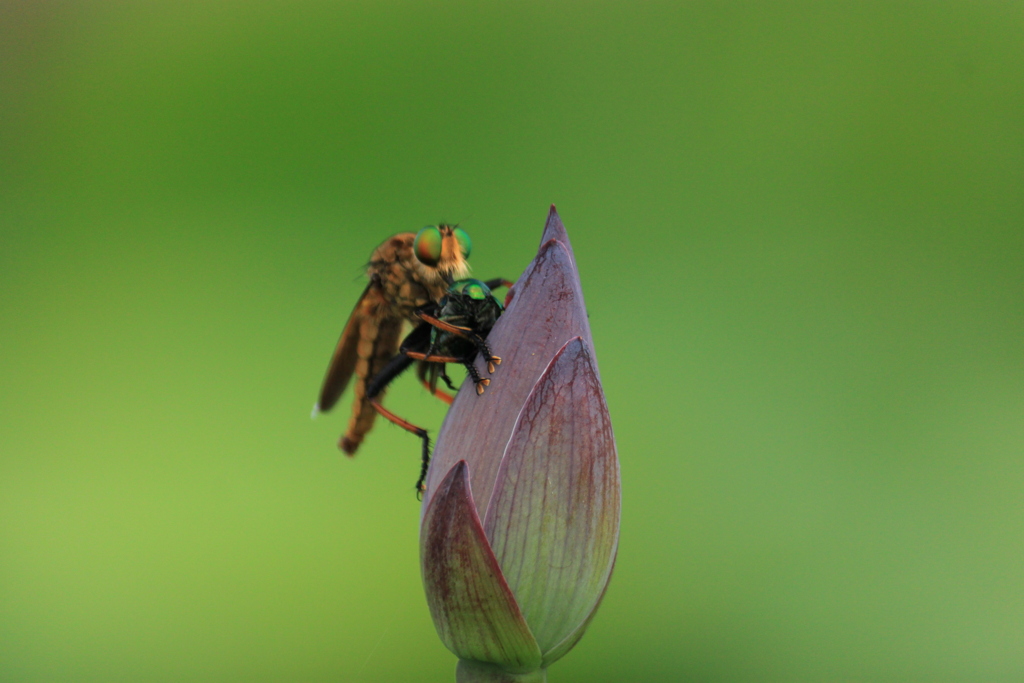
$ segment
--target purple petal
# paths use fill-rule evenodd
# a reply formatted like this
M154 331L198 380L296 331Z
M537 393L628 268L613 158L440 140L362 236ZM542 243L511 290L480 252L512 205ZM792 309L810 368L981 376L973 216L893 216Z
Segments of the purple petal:
M516 283L514 298L505 314L500 318L488 338L491 349L504 360L494 373L491 384L481 397L472 391L459 391L437 437L434 459L428 472L426 502L442 479L458 460L465 459L470 466L474 496L482 511L488 505L500 461L520 410L549 361L568 340L580 335L592 349L591 335L578 276L566 241L551 239L542 244L536 257ZM549 221L549 225L560 237L565 235L561 221Z
M617 547L620 500L619 470L610 418L593 361L585 342L578 337L568 342L555 356L527 399L506 449L484 525L485 532L505 578L541 650L547 654L577 632L591 617L610 577Z
M541 653L504 578L484 535L469 487L469 474L466 462L460 461L447 474L427 507L421 530L421 568L429 607L441 641L460 658L498 664L508 671L525 672L537 670L541 660Z

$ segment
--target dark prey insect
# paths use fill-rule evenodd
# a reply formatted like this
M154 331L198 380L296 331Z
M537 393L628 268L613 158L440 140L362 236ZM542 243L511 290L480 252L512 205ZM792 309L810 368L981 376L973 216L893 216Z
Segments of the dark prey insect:
M398 352L403 327L407 322L418 326L424 321L419 312L429 315L440 311L439 303L454 280L465 277L469 270L467 261L472 247L469 236L460 228L443 224L424 228L417 233L410 232L393 235L375 249L366 268L369 282L347 321L327 370L313 414L330 410L338 402L354 374L355 378L355 397L348 427L337 445L348 455L353 456L373 424L378 412L367 396L367 382L382 370ZM436 396L450 403L453 397L436 387L437 365L428 361L419 363L417 374ZM500 279L490 281L491 286L512 284ZM375 395L378 405L383 398L382 389Z
M417 492L422 492L429 462L429 440L427 431L405 420L383 407L378 399L390 382L407 369L414 361L427 362L433 374L428 381L433 387L439 377L451 391L456 389L445 371L445 363L458 363L464 365L475 386L478 395L483 393L490 380L482 377L473 362L478 352L485 360L489 374L493 373L502 360L493 354L486 341L487 336L502 312L502 306L492 294L489 284L475 279L463 279L452 284L444 298L438 303L436 315L421 311L422 322L402 342L400 352L376 375L369 381L365 396L372 406L387 419L419 437L422 443L421 470L416 486Z

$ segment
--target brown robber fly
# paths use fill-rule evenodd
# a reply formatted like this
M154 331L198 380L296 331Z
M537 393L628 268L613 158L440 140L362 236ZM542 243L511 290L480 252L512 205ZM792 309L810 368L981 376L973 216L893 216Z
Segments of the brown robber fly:
M461 228L443 224L424 228L417 233L410 232L393 235L375 249L366 268L369 283L356 304L344 328L326 372L314 414L330 410L337 402L355 374L355 398L348 426L338 445L347 455L354 455L372 426L378 412L408 430L410 425L380 406L384 386L368 394L368 385L399 353L403 327L407 322L418 327L424 324L436 325L448 332L464 332L464 328L456 329L435 317L453 282L465 278L469 271L467 260L471 250L471 240ZM456 360L421 354L417 369L418 378L439 398L450 404L454 397L436 387L438 375L443 376L443 362ZM499 279L486 282L489 287L510 286L510 282ZM489 381L475 379L479 393ZM489 370L494 361L488 357Z
M431 370L426 381L421 373L421 379L433 392L440 377L450 390L457 390L445 370L445 363L462 364L475 384L477 395L483 394L491 379L481 377L474 360L479 353L485 361L488 372L493 374L502 359L493 354L486 338L504 309L493 295L489 284L473 279L464 279L452 283L443 299L428 312L421 310L420 315L422 321L401 343L399 353L368 381L364 398L385 418L420 438L422 446L420 475L415 486L418 495L422 493L430 457L429 437L426 430L394 414L381 404L379 398L390 382L405 371L415 361ZM510 284L503 280L493 280L493 286Z

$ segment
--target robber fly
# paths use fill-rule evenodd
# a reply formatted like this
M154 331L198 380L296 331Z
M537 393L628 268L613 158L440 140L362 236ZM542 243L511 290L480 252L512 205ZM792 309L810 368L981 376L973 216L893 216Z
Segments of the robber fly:
M473 361L479 352L486 361L488 372L493 374L502 360L493 354L486 341L487 336L502 312L502 306L492 294L488 284L475 279L463 279L452 284L444 298L438 303L436 315L421 312L422 321L403 341L398 354L368 382L365 397L376 410L388 420L419 437L422 443L421 470L415 491L422 493L430 457L428 431L403 419L382 406L378 398L390 382L407 369L415 361L429 365L431 376L427 383L433 387L439 377L451 391L456 391L455 387L445 370L445 363L463 364L475 384L477 395L483 394L491 379L481 377Z
M456 226L442 225L425 227L417 233L399 233L389 238L374 250L366 269L369 282L346 323L325 375L314 413L328 411L336 404L354 375L355 381L353 409L346 432L339 441L339 446L347 455L353 455L371 428L378 412L367 395L367 382L381 371L398 353L403 325L407 322L419 326L424 320L422 316L441 312L439 302L445 297L452 282L467 276L471 242L466 232ZM429 361L422 361L418 369L419 378L440 398L450 403L452 396L436 388L437 367ZM511 284L503 280L494 280L487 283L492 287ZM383 396L382 388L376 395L378 405Z

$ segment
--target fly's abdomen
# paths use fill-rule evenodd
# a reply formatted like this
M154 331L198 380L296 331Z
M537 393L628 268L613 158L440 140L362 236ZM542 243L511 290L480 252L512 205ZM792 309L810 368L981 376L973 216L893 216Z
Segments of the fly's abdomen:
M366 397L367 381L379 372L398 351L402 324L402 318L366 316L360 322L360 336L357 348L357 359L355 369L356 380L353 407L347 430L339 443L339 447L348 455L354 455L360 444L373 425L377 412Z

